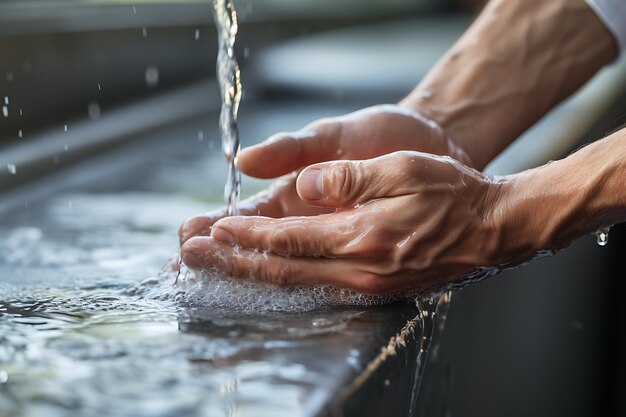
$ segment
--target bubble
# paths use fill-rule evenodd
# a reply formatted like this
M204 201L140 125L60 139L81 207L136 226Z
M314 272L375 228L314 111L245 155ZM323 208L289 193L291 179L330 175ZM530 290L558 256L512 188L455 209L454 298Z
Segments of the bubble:
M148 297L159 299L175 299L180 300L187 304L205 307L235 310L246 313L275 312L292 312L299 313L334 306L372 306L385 304L404 299L414 299L418 293L410 293L379 295L366 294L327 285L312 287L280 287L270 284L252 280L236 280L214 271L200 271L187 269L183 264L180 278L173 290L171 285L174 281L175 275L164 277L163 281L166 285L151 287Z

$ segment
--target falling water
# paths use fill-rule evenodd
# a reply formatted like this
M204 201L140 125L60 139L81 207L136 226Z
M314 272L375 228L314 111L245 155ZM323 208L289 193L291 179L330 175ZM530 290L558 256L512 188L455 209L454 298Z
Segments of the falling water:
M608 243L610 227L606 227L604 228L600 228L595 234L597 238L597 244L600 246L606 246Z
M220 118L220 128L222 139L222 148L228 164L228 173L224 196L227 206L227 212L229 216L238 215L238 207L241 185L241 175L237 166L237 157L240 146L239 133L237 125L237 115L242 93L242 88L240 76L240 70L235 55L234 46L238 29L237 15L231 0L214 0L214 16L218 34L218 46L217 73L222 95L222 106Z

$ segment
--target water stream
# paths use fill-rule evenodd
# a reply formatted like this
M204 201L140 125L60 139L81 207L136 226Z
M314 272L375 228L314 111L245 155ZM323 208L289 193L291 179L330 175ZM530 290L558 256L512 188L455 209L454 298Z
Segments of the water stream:
M237 166L237 157L240 147L240 141L237 123L237 117L242 94L241 75L234 48L238 27L237 15L231 0L214 0L214 15L218 36L217 74L222 96L222 105L220 119L220 129L222 137L222 147L228 166L228 171L224 194L228 216L239 215L238 207L241 189L241 175Z

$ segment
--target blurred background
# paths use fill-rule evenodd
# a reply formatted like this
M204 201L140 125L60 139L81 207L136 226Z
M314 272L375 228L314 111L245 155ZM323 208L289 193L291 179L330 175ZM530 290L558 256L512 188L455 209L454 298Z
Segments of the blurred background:
M24 206L23 195L49 196L69 184L93 184L93 188L119 191L153 188L172 195L182 193L214 201L219 198L224 179L217 123L220 100L215 77L216 39L209 0L188 1L0 0L0 211ZM625 309L620 300L626 275L623 259L626 238L624 227L614 227L608 247L600 248L593 237L585 238L555 256L473 286L454 295L449 318L424 381L420 404L422 415L509 416L548 415L626 415ZM240 19L237 53L242 68L245 94L240 113L242 141L247 146L277 131L295 129L317 118L349 112L372 104L397 101L412 88L469 24L481 6L480 1L426 0L235 0ZM544 119L487 169L503 175L556 159L625 122L626 94L626 67L623 59L601 73L585 89ZM102 182L114 169L137 173L116 184ZM267 183L246 179L243 194L251 194ZM107 164L90 164L91 159L110 155ZM181 171L179 167L192 165L196 171Z

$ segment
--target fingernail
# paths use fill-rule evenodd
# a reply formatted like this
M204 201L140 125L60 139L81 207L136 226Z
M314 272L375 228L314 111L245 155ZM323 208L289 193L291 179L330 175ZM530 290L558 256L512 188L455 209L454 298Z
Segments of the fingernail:
M297 183L298 189L303 197L310 200L319 200L323 195L323 188L321 171L317 169L310 168L303 171L299 176Z
M188 267L193 269L198 268L199 268L201 264L200 263L198 257L192 252L186 251L188 252L185 252L182 258L182 262Z
M226 230L222 228L218 227L214 227L212 230L211 235L214 239L223 243L229 244L233 244L234 242L234 238L232 234Z

